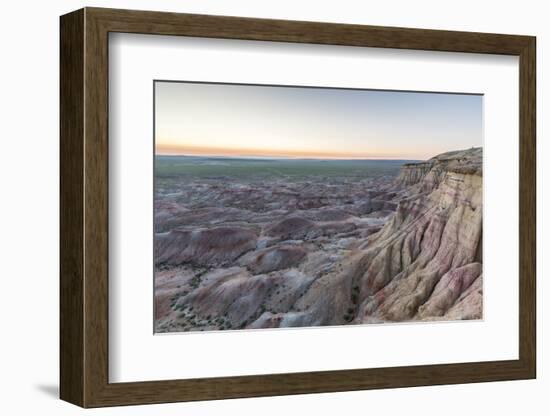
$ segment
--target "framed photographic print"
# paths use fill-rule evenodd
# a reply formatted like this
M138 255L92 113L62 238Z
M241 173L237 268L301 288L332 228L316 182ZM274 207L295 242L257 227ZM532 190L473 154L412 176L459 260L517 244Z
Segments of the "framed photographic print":
M536 377L535 293L535 37L91 8L61 16L61 383L60 398L83 407L92 407L523 379Z

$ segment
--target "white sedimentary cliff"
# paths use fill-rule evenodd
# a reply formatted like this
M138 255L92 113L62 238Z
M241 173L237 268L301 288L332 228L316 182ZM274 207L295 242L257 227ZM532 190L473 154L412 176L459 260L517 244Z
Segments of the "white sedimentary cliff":
M407 196L399 204L395 214L379 233L372 237L361 261L367 264L365 271L358 279L361 290L361 303L356 318L362 322L377 320L400 321L410 319L448 316L453 319L481 318L482 240L482 182L481 149L472 149L468 151L446 153L419 165L419 174L413 165L406 166L398 179L399 184L406 183L410 188L406 190ZM478 290L467 291L476 280Z

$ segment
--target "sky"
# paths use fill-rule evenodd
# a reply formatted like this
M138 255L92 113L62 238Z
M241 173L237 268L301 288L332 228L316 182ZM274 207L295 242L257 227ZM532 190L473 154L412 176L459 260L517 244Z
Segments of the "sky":
M294 158L345 159L426 159L447 151L482 146L482 95L476 95L323 88L315 88L155 81L155 143L157 155L186 155Z

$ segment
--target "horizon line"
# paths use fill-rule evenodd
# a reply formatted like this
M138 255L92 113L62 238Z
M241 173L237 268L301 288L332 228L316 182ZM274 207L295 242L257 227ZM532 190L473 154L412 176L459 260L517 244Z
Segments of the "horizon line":
M395 157L327 157L287 156L266 156L244 155L223 155L201 154L185 154L159 153L155 152L155 156L170 157L183 157L206 158L242 159L258 159L281 160L355 160L376 160L417 161L426 160L426 159Z

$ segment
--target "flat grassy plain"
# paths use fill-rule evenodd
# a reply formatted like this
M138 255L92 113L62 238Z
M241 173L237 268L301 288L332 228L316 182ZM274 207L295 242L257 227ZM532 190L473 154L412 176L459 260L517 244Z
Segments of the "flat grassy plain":
M276 177L296 179L314 176L330 178L364 178L385 175L396 175L403 164L413 162L413 160L331 160L309 159L271 159L249 158L198 157L188 156L166 156L156 155L155 160L155 177L159 179L166 179L180 177L185 177L203 179L232 178L253 181Z

